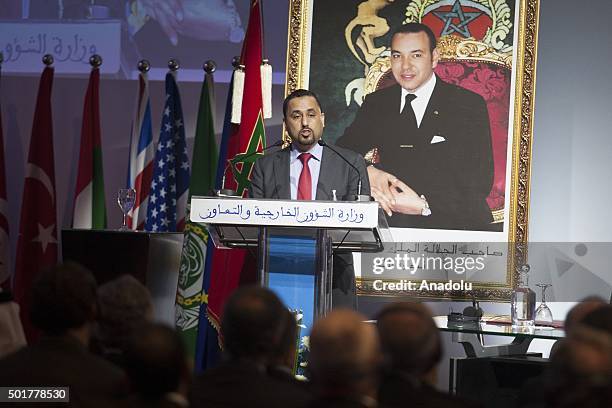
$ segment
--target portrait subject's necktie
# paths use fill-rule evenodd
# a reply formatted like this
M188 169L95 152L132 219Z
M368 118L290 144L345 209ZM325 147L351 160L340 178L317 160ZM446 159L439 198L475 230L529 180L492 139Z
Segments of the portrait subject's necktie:
M416 99L416 95L412 94L407 94L405 98L405 103L401 115L405 123L406 129L418 129L416 118L411 102Z
M298 157L302 163L303 167L299 177L297 197L298 200L312 200L312 184L311 175L309 167L308 162L313 155L309 153L301 153Z

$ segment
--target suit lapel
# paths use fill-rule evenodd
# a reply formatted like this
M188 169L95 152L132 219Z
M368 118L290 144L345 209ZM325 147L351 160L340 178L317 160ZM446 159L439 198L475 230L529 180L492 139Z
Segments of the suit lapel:
M316 197L313 199L320 200L331 200L331 190L329 190L327 181L325 180L333 175L333 159L329 149L323 148L321 158L320 168L316 192Z
M439 131L438 126L439 116L443 107L442 106L444 98L443 84L440 78L436 76L436 84L432 93L424 114L419 131L423 143L427 145L430 144L431 140Z
M275 194L271 198L285 199L287 200L291 199L290 180L290 170L289 166L290 154L289 155L290 149L287 148L277 155L273 164L273 169L275 188Z

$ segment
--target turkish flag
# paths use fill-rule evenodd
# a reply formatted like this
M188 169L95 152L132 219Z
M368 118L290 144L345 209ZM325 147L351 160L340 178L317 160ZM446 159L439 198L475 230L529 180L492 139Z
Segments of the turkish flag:
M14 295L21 308L21 319L28 342L35 340L38 334L31 324L29 316L30 290L33 281L42 269L56 265L58 248L57 238L56 202L53 140L51 101L51 94L54 71L52 67L45 67L41 77L33 122L29 153L24 185L14 280Z

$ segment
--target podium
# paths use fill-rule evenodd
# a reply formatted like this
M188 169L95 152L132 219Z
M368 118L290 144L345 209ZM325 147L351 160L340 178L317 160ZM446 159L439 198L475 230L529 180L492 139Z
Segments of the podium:
M326 314L331 308L333 253L378 252L383 250L384 244L392 241L385 214L375 202L306 201L209 197L193 197L191 202L190 221L206 224L216 248L246 248L258 253L258 279L261 284L273 290L291 310L302 315L302 333L308 332L317 318Z

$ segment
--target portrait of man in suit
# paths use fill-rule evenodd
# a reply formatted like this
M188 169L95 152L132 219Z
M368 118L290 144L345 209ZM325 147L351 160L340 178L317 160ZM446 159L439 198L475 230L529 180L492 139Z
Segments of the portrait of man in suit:
M286 96L283 106L284 123L292 142L290 146L259 158L253 167L249 196L253 198L262 198L302 200L339 200L359 194L359 182L362 181L361 194L369 196L370 192L365 162L362 156L350 150L338 147L330 148L318 143L322 136L325 124L325 117L316 94L308 90L299 89ZM334 307L341 305L351 307L355 305L355 284L352 254L338 254L333 257L333 301ZM344 302L339 299L345 297ZM348 164L345 159L354 166Z
M397 27L392 33L390 50L391 70L397 84L374 92L366 96L354 120L337 143L369 157L373 163L367 168L373 196L390 216L388 225L396 227L471 230L491 230L492 214L486 200L491 190L493 181L493 155L488 112L484 99L476 93L444 81L434 73L440 57L437 49L435 36L429 27L420 23L409 23Z

